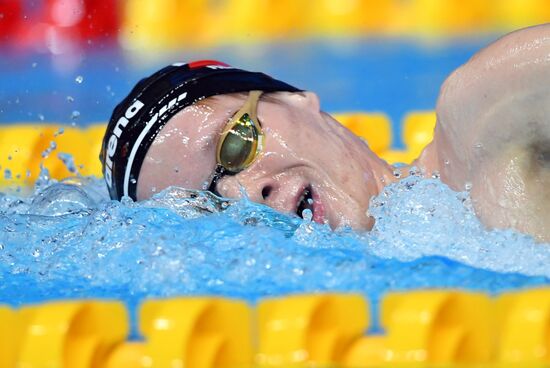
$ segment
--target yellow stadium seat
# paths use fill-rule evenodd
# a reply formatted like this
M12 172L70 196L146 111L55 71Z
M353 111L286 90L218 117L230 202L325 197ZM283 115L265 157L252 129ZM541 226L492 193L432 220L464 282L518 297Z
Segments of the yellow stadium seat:
M456 364L481 363L487 363L491 361L494 341L491 302L487 295L474 293L445 290L426 290L404 293L391 293L384 298L382 303L381 314L382 325L387 332L386 339L386 347L389 352L388 361L392 363Z
M365 299L358 295L318 294L320 295L298 295L275 299L263 300L258 307L259 350L257 356L257 362L259 366L286 366L305 363L318 365L333 364L343 359L346 350L353 341L362 335L369 322L368 308Z
M16 313L9 307L0 305L0 368L11 368L16 366L16 356L18 344L16 325Z
M97 366L106 359L111 349L126 338L129 330L127 313L122 303L116 302L92 301L68 301L66 302L54 302L36 306L29 306L21 309L18 316L21 336L21 347L19 352L18 363L20 367L62 367L81 368L93 366Z
M147 341L144 347L144 361L151 367L181 367L208 368L250 366L252 362L251 329L251 320L250 311L246 303L218 298L208 298L190 297L162 300L149 300L144 303L140 312L140 328Z
M111 351L105 361L103 368L142 368L146 365L147 361L144 361L145 351L145 343L139 342L126 342L118 345Z
M345 367L377 368L385 366L388 366L389 357L388 356L390 353L386 345L386 336L363 336L353 342L339 363Z
M394 164L401 163L406 164L410 164L419 156L415 152L409 151L387 150L389 151L384 151L378 154L380 157L390 164Z
M497 299L496 314L498 318L499 334L499 345L497 357L499 362L509 364L534 365L550 365L550 289L534 289L503 294Z
M17 124L19 125L8 125L0 127L0 164L2 168L2 174L0 177L0 185L7 186L28 185L34 182L38 175L39 171L39 165L42 159L42 154L50 145L51 140L56 129L56 127L49 125ZM6 168L11 172L11 178L6 178L5 173Z
M382 113L361 113L351 113L333 114L333 117L343 125L357 135L365 139L370 147L375 153L379 153L389 149L392 139L392 133L390 120L386 114Z
M404 119L403 124L403 139L408 151L411 151L414 155L418 156L422 150L432 139L436 121L436 115L434 111L415 111L407 114Z

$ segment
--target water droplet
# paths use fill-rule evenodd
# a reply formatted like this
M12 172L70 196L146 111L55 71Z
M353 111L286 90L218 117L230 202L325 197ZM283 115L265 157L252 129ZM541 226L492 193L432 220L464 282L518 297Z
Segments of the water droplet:
M26 172L26 176L28 179L31 175L31 173L30 169L27 169Z
M409 170L409 174L412 176L419 176L421 175L421 171L418 167L414 166L412 166Z
M43 158L47 158L51 152L57 148L57 144L53 141L51 141L49 146L47 149L43 151L41 155Z
M309 222L313 221L312 220L313 215L311 210L310 209L306 209L302 211L302 217L305 221Z
M84 77L80 75L78 75L75 79L75 81L79 84L80 84L84 81Z
M43 114L39 114L37 115L40 121L44 121L45 120L45 116Z
M7 160L12 160L12 156L10 155L9 154L7 158L9 159Z
M71 114L70 118L72 119L70 120L77 120L80 116L80 112L78 110L74 110Z
M446 159L445 158L444 163L445 165L449 165L450 163L450 161Z
M400 178L401 176L402 175L400 170L398 169L397 169L393 171L393 174L395 178Z
M4 178L6 179L10 179L12 178L12 174L10 169L5 169L4 172Z
M432 178L435 179L440 179L440 175L439 170L438 172L437 170L432 173Z
M466 182L464 186L464 187L466 191L470 191L472 188L472 183L470 182Z
M5 248L4 244L0 243L0 250L4 250Z
M40 250L37 248L33 251L32 256L36 258L40 256Z
M73 102L74 100L75 99L71 96L69 94L66 98L67 101L69 102Z
M133 184L136 184L137 182L138 181L134 178L133 178L129 181Z
M56 137L64 133L64 128L60 127L58 131L55 134L54 132L54 137Z
M72 173L77 173L78 171L74 162L74 159L72 155L67 153L59 153L57 156L62 162L68 171Z

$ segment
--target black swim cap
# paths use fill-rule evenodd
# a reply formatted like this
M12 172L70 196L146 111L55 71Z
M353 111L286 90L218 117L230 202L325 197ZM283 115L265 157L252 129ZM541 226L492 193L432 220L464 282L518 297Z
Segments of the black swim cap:
M189 63L176 63L161 69L149 77L141 80L130 93L114 110L106 130L100 155L105 179L112 199L120 200L124 195L136 200L137 181L142 164L148 150L157 135L170 119L178 112L199 100L215 95L256 90L267 92L284 91L297 93L301 90L283 82L272 78L266 74L238 69L217 61L206 60Z

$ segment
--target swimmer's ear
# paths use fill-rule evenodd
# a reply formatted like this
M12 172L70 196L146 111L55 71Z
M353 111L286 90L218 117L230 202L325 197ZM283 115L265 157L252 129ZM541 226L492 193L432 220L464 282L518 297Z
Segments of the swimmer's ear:
M282 98L288 102L295 105L308 108L316 112L320 111L320 101L318 96L314 92L308 91L304 91L302 92L285 92L281 93Z

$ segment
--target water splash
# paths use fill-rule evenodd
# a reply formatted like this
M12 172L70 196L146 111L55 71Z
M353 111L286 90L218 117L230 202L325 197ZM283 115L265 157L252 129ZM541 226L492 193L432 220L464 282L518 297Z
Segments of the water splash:
M254 302L263 297L290 293L328 290L363 293L376 305L381 295L389 291L428 287L452 287L496 293L515 288L549 284L550 270L542 266L549 263L550 248L534 242L532 238L510 230L486 231L471 210L467 193L455 193L436 179L422 179L412 176L388 187L379 197L374 199L369 213L376 218L376 225L371 233L358 233L346 228L333 232L327 226L280 213L244 198L238 201L224 200L204 192L170 188L141 203L111 201L102 179L74 177L57 183L45 177L30 197L0 194L0 301L14 305L56 298L107 297L125 300L133 311L140 300L147 297L194 294L239 297Z

